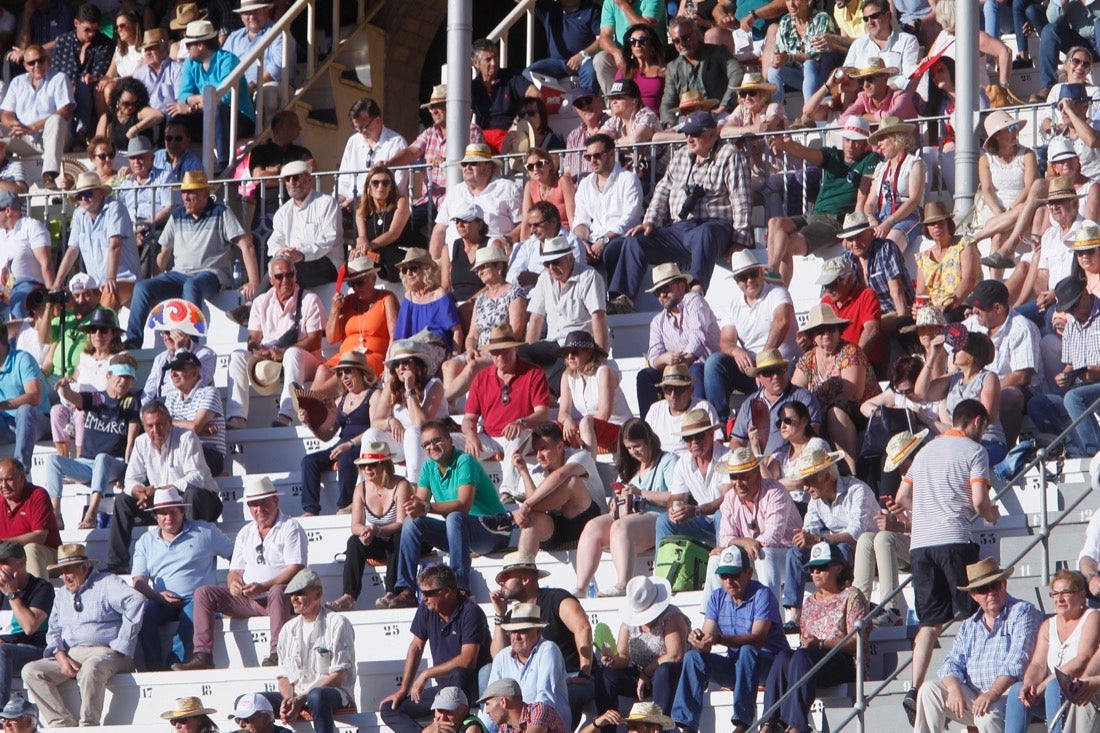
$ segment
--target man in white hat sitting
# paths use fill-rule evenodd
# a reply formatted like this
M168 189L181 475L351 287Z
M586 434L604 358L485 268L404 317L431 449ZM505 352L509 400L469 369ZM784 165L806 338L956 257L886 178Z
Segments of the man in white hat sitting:
M237 697L230 719L240 726L239 730L254 733L292 733L291 729L286 727L275 724L276 716L271 702L267 697L273 693L262 694L258 693L246 693Z
M58 591L49 620L44 658L27 664L22 671L23 684L39 703L48 727L100 726L106 686L117 673L132 671L134 652L142 619L144 598L116 575L93 569L94 560L90 559L84 544L64 544L58 549L58 563L48 566L52 577L60 575L63 585ZM80 711L77 717L67 708L59 689L65 682L75 680L79 689Z
M901 253L894 241L887 237L877 237L864 212L852 212L845 217L843 229L838 233L847 251L842 255L850 260L854 269L862 274L868 285L878 298L883 321L883 338L889 341L893 336L899 315L908 315L914 300L914 288Z
M731 268L736 287L733 292L728 311L722 315L719 346L705 361L704 382L707 399L715 408L722 422L729 418L729 396L734 390L749 395L758 388L753 366L756 356L766 350L778 350L784 359L795 361L803 353L797 342L797 321L791 296L786 287L765 281L764 268L751 250L739 250L731 255Z
M473 202L481 207L490 238L506 237L513 242L519 239L521 218L522 188L510 179L502 177L492 157L492 149L485 143L472 143L466 147L464 157L453 163L461 166L462 182L450 187L436 216L429 247L432 257L437 260L441 257L444 247L459 237L453 222L455 213L464 210L467 204Z
M486 690L497 680L510 678L518 681L525 701L547 703L556 709L569 728L571 717L564 660L557 645L543 638L542 631L548 624L541 619L541 611L535 603L518 604L513 610L507 622L499 623L508 638L510 644L495 654L486 685ZM482 718L488 722L487 717L483 714Z
M291 617L291 605L284 589L294 576L306 566L308 544L304 530L296 520L282 513L279 507L279 493L268 476L246 476L242 500L252 518L236 535L226 586L208 585L199 587L194 596L194 653L190 659L171 666L176 671L212 669L214 665L213 655L215 616L219 614L240 618L265 616L269 618L270 654L262 660L262 666L275 666L279 663L278 646L281 629Z
M134 545L132 579L134 588L146 598L142 629L139 637L145 662L144 671L166 671L170 664L191 658L193 643L194 594L199 587L216 583L217 557L231 559L234 544L217 526L205 521L186 518L184 498L176 487L168 487L155 490L152 507L157 528L142 535ZM172 635L170 655L165 655L161 643L162 624L178 621L177 631Z
M310 164L301 160L285 163L279 174L285 184L288 199L274 214L273 229L267 243L268 255L283 254L289 256L297 268L299 285L306 288L329 284L336 280L337 270L345 261L343 247L343 228L339 205L335 198L316 189Z
M726 488L723 475L717 469L728 448L715 439L715 428L719 427L703 409L693 409L684 415L679 432L684 448L673 470L668 513L658 516L655 534L655 547L660 547L661 541L669 535L686 535L710 547L714 547L716 540L715 514L721 505Z
M779 276L788 287L793 276L793 256L810 254L839 242L837 235L842 227L843 215L854 211L858 194L869 190L871 174L882 159L869 145L870 125L865 119L856 115L845 116L838 134L843 140L842 149L827 146L812 148L801 145L792 138L781 136L769 138L773 155L785 154L822 168L821 186L812 210L804 215L790 218L774 217L768 221L767 246L768 277Z
M279 33L265 49L260 67L253 63L245 72L245 78L257 108L262 107L266 120L280 107L280 82L287 76L288 94L294 94L294 73L297 56L296 42L291 34ZM273 3L242 0L240 6L233 11L239 15L244 26L227 35L223 45L223 49L241 59L265 40L273 26ZM286 52L291 65L289 69L284 66L284 45L288 46Z
M233 247L239 249L249 280L241 288L241 296L249 301L258 289L260 275L251 235L243 227L231 209L214 201L210 196L211 190L205 174L200 171L188 171L180 188L184 204L173 209L159 237L160 251L157 258L158 269L163 273L152 278L141 280L135 285L125 342L133 348L140 348L143 342L146 319L152 306L168 298L182 298L202 309L207 299L232 286Z
M1006 699L1005 694L1014 683L1022 678L1030 660L1043 618L1042 613L1030 603L1010 596L1007 590L1007 580L1012 575L1013 566L1002 570L994 559L985 558L966 567L966 584L958 586L958 590L967 592L980 609L965 620L959 628L950 652L939 670L939 679L922 684L918 693L914 733L942 733L947 717L969 726L975 726L980 733L999 733L1004 731ZM1056 679L1048 684L1060 684Z

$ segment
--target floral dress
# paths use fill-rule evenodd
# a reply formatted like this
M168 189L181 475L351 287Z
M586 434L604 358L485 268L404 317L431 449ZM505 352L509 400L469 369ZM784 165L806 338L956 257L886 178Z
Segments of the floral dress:
M808 596L804 604L801 616L801 633L819 639L826 640L845 635L869 612L869 604L863 593L851 586L847 586L837 594L826 600L817 599L816 593Z
M932 248L919 254L917 258L917 266L922 275L926 291L934 305L942 307L958 289L961 283L962 274L961 255L968 244L963 240L945 249L939 262L933 258Z
M841 346L830 373L826 374L820 373L817 366L817 348L812 348L799 359L796 369L806 374L807 380L807 390L813 393L824 406L831 406L842 400L844 388L841 372L849 366L863 366L865 373L865 378L862 392L855 402L860 403L880 393L881 389L875 378L874 370L862 349L852 344L844 342Z
M793 15L789 13L780 18L776 39L776 52L790 54L800 53L815 56L821 55L819 51L813 47L812 42L816 37L826 33L833 34L838 34L837 25L830 14L823 12L818 12L812 16L808 24L805 36L800 35Z
M665 637L665 627L668 622L684 615L676 606L669 606L650 626L650 631L645 631L639 626L628 626L628 659L638 668L643 669L655 662L666 652Z
M487 345L492 329L497 326L509 323L509 309L513 300L524 297L522 290L512 285L501 295L495 298L490 297L487 293L482 293L475 298L474 315L474 323L478 331L478 346Z

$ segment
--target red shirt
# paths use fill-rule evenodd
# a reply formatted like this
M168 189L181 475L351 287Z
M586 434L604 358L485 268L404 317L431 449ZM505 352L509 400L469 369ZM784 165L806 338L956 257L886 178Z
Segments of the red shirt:
M42 545L54 549L60 546L61 540L57 522L48 494L44 489L28 483L29 491L24 500L13 508L4 500L0 509L0 539L8 539L24 534L45 529L48 533Z
M483 432L496 439L501 436L505 426L518 419L528 417L537 406L550 406L550 393L545 375L538 367L521 360L516 361L516 373L509 384L507 404L503 398L502 391L504 384L500 378L495 367L484 369L475 376L469 391L464 413L482 416Z
M840 317L851 322L841 335L843 339L854 345L859 345L865 322L881 320L881 310L877 295L872 289L864 285L860 285L861 289L857 295L849 300L843 308L838 308L830 295L826 294L822 299L822 303L826 303L834 308ZM870 362L874 364L879 364L883 357L883 340L880 336L865 352Z

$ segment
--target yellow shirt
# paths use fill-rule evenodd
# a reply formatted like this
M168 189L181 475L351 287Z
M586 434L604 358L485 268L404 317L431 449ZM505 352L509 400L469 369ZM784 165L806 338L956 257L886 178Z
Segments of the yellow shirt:
M833 15L841 34L849 38L856 39L865 35L865 30L860 0L851 0L844 6L838 5L834 8Z

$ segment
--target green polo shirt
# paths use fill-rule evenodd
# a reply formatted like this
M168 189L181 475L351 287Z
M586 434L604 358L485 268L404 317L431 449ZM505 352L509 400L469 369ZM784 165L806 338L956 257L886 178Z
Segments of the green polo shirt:
M59 377L72 374L81 354L88 343L88 334L79 330L88 321L94 313L94 308L86 317L79 317L73 309L69 308L65 310L65 335L64 354L60 344L60 318L56 317L51 320L50 332L54 341L58 343L58 347L54 350L52 362L52 375Z
M447 502L458 500L458 486L470 484L475 487L474 499L469 513L472 517L499 514L505 511L492 480L478 461L471 455L455 449L451 461L446 467L442 467L432 459L426 460L420 474L418 485L429 489L433 502Z

